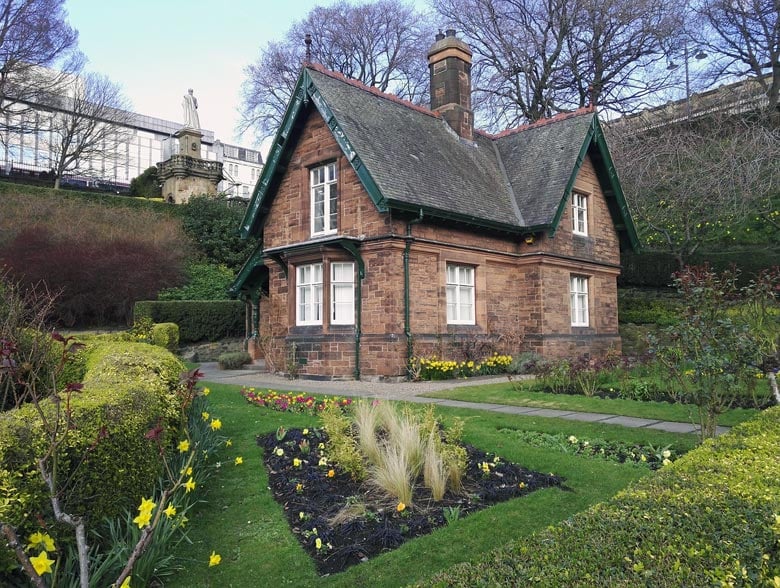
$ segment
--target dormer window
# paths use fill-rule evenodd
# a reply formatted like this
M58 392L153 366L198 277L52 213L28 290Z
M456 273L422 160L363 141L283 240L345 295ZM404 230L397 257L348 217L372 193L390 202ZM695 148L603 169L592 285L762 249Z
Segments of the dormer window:
M587 195L573 191L572 196L572 213L573 233L578 235L588 236Z
M338 215L337 188L337 172L336 163L334 162L310 169L311 209L311 236L317 236L336 232Z

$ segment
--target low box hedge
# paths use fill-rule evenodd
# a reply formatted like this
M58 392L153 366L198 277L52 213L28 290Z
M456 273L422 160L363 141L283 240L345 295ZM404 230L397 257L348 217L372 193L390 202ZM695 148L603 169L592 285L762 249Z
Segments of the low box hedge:
M175 393L184 365L168 351L148 344L119 342L94 342L81 352L86 368L82 390L72 393L69 404L72 418L67 436L59 448L58 481L63 488L61 499L64 510L72 514L86 516L95 521L114 516L134 507L142 497L151 493L162 472L162 462L155 442L144 437L158 422L164 426L165 435L175 435L179 421L179 408ZM0 414L0 498L11 495L14 500L0 501L0 518L27 532L36 526L36 514L51 512L51 505L36 462L50 446L34 405L26 405ZM59 422L63 430L67 429L63 407L46 398L39 404L51 423Z
M558 525L484 555L477 563L460 564L418 585L463 587L486 586L763 586L780 584L780 407L775 407L734 428L730 433L710 441L604 503L599 504Z
M245 331L245 306L243 302L238 300L217 300L215 301L140 301L135 304L134 311L134 321L138 321L144 318L149 318L156 323L174 323L178 325L180 341L184 343L203 341L215 341L228 337L242 336Z

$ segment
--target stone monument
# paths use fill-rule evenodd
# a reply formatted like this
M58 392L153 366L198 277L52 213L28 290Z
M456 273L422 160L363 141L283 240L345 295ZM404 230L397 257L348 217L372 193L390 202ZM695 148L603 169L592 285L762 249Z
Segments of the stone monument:
M179 204L187 202L191 196L203 194L216 195L217 185L222 179L222 162L205 160L201 156L201 140L203 135L200 131L200 124L198 112L198 102L191 88L183 98L184 126L173 136L178 139L179 153L173 155L167 160L158 164L158 177L163 182L162 194L166 201Z

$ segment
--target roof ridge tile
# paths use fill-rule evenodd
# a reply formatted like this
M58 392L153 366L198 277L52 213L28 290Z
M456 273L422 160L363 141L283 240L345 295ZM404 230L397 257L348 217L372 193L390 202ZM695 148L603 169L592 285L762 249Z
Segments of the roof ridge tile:
M388 100L434 118L441 118L440 114L424 107L415 104L410 101L401 98L396 95L384 92L375 87L366 85L358 80L350 78L339 72L332 71L317 63L309 62L305 67L316 71L331 78L344 82L352 86L377 96Z
M514 128L505 130L495 134L488 133L484 131L475 131L491 139L498 139L549 124L563 121L573 117L595 112L596 109L592 106L585 106L577 109L573 111L560 113L552 117L540 119L532 123L528 123Z

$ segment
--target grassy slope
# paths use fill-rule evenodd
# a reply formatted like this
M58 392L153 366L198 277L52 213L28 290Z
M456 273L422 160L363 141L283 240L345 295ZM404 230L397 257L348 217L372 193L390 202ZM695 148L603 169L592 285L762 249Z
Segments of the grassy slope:
M697 423L698 418L695 406L660 402L644 402L620 399L606 399L564 394L555 394L525 390L515 391L510 383L463 387L428 393L427 397L496 404L611 414L676 422ZM719 425L732 426L749 419L756 415L759 411L750 409L733 409L720 416Z
M628 484L648 473L647 469L578 458L550 450L534 448L515 443L498 429L502 427L522 427L549 432L564 431L582 438L622 439L689 448L696 442L692 437L618 427L463 410L441 410L444 417L460 416L466 420L466 441L534 469L563 475L572 491L547 490L484 510L430 535L404 544L401 548L329 578L318 578L312 564L289 529L280 507L267 489L267 478L255 440L257 434L273 431L282 423L287 427L317 426L315 417L275 412L248 405L240 395L236 386L212 385L211 413L222 420L224 434L233 440L233 446L223 450L222 467L212 479L204 497L207 502L195 508L191 515L190 539L194 542L184 550L185 570L165 585L170 587L246 586L248 582L256 586L397 586L416 581L461 561L478 560L481 554L512 539L526 535L566 518L596 502L603 501ZM222 564L208 569L208 556L213 550L222 555ZM240 455L245 460L241 466L234 466L234 458Z

